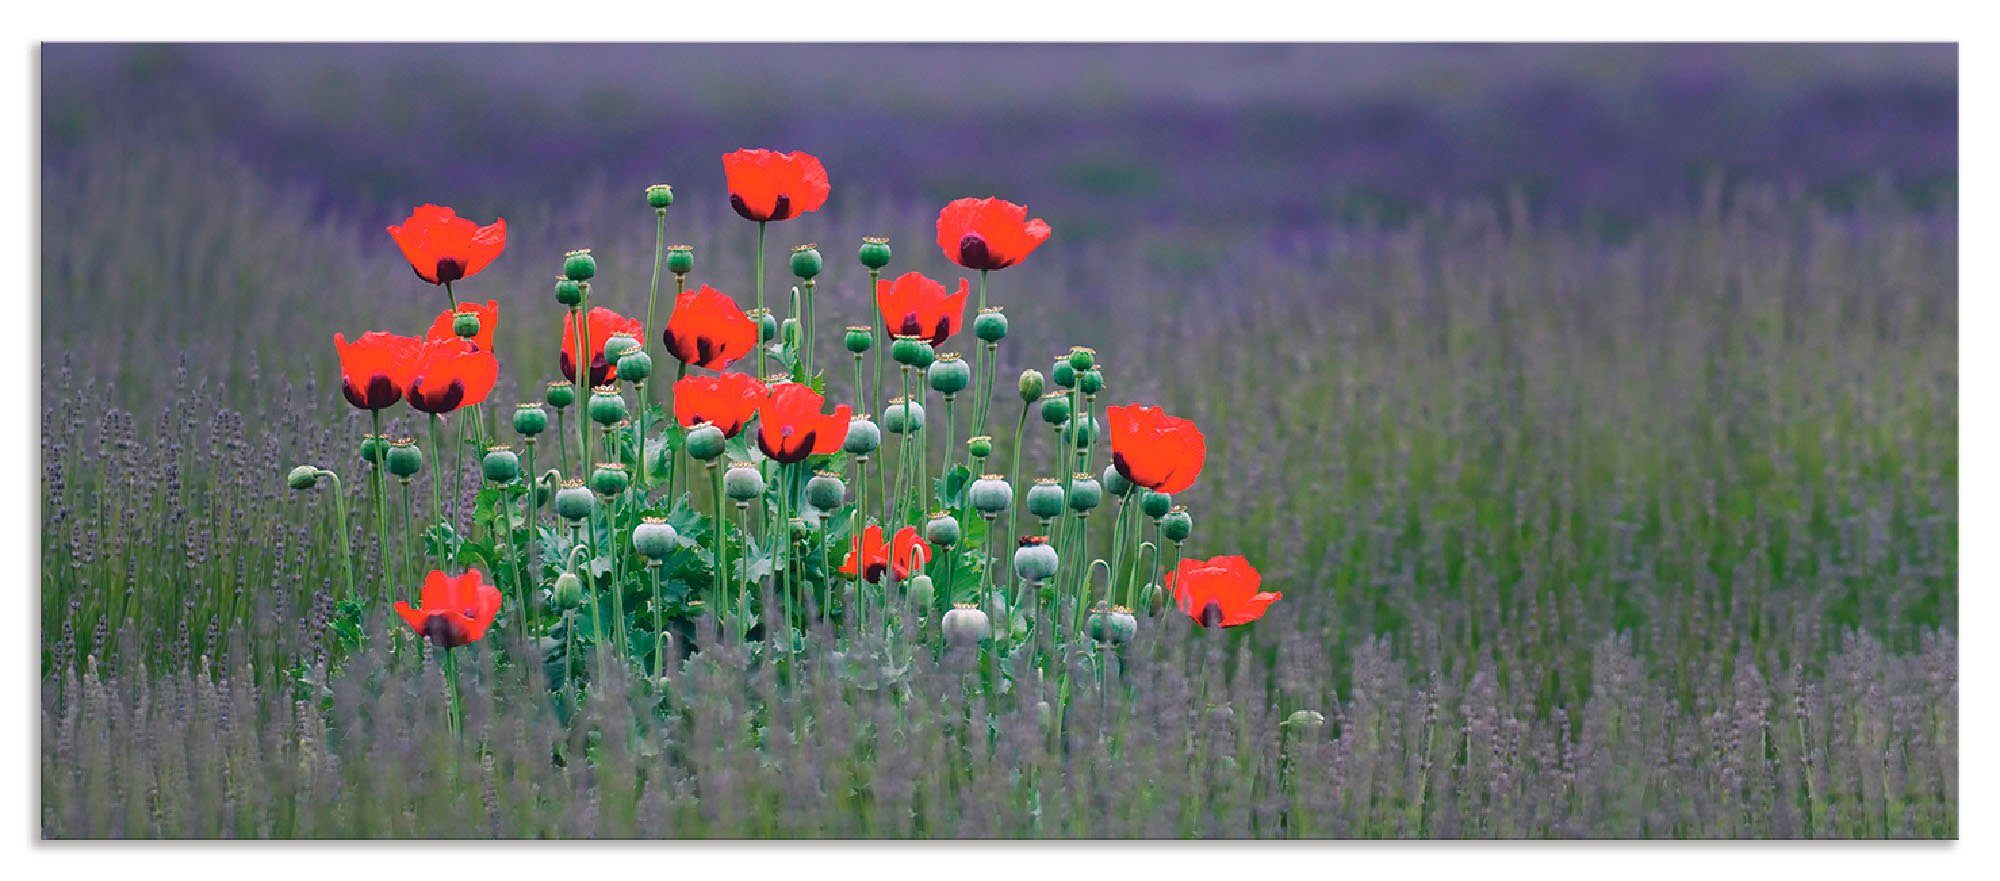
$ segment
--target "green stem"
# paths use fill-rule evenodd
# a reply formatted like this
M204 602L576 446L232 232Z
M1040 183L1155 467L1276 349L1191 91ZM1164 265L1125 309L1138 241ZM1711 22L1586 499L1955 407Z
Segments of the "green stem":
M767 222L759 221L754 270L756 306L760 313L766 309L764 262ZM766 345L761 339L761 330L757 349L757 380L762 381L767 374L766 353Z
M400 481L401 487L403 518L402 540L404 563L404 571L410 576L406 585L411 592L409 599L417 600L416 585L422 580L415 577L416 570L412 546L411 536L414 531L413 524L413 506L411 496L410 479L403 477Z
M525 626L531 633L534 628L534 593L538 592L540 576L537 557L537 540L539 536L539 507L537 502L539 474L535 471L535 453L536 445L533 437L524 438L527 493L523 502L523 518L527 530L526 549L526 566L519 579L522 585L523 599L522 612Z
M429 414L428 429L432 458L433 474L430 482L433 491L434 517L441 522L444 518L444 508L442 500L442 490L443 474L441 463L439 420L437 414Z
M449 726L454 735L462 735L463 711L459 685L455 649L448 647L444 649L443 672L449 694L448 713Z
M375 498L378 547L378 555L383 571L383 587L382 596L388 596L396 577L392 575L393 565L388 539L388 528L387 477L383 468L387 452L387 440L383 433L381 410L373 410L371 414L373 433L380 441L380 455L370 464L371 482ZM406 572L400 577L408 577Z
M346 586L346 598L356 597L356 586L353 571L352 555L349 543L349 524L343 487L337 474L331 471L320 469L319 475L329 480L333 487L336 518L338 530L337 538L341 546L340 556L342 561Z
M1020 483L1021 452L1025 427L1032 403L1024 402L1022 411L1014 437L1009 479L1009 487L1015 494L1015 502L1023 496ZM1015 538L1016 518L1020 505L1012 502L1008 508L1008 529L1006 535L1010 540ZM1010 555L1008 563L1008 575L1010 582L1014 576Z

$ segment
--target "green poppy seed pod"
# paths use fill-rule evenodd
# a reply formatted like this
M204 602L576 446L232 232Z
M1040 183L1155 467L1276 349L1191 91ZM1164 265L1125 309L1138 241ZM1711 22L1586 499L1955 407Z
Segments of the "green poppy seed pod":
M923 532L925 539L935 546L948 548L956 544L961 536L961 529L956 519L949 514L940 512L932 515L925 524Z
M647 204L655 210L662 211L673 204L674 199L671 186L663 183L649 185L646 189L645 194Z
M927 378L932 389L948 397L954 395L968 387L971 381L971 368L957 353L944 353L927 369Z
M1079 371L1076 376L1076 388L1086 395L1094 395L1102 391L1104 384L1102 372L1095 368Z
M747 311L746 315L758 325L760 342L767 343L777 338L779 331L779 321L768 309L753 309Z
M583 594L583 585L580 577L571 572L564 572L556 578L552 599L559 608L567 610L574 609L581 605Z
M508 447L500 446L488 449L481 461L482 473L487 480L496 483L509 483L520 477L521 465L518 455Z
M991 456L993 448L991 436L982 435L969 438L967 444L969 454L974 458L983 459Z
M1059 559L1056 550L1047 544L1047 538L1043 536L1029 536L1021 539L1012 559L1015 575L1029 582L1041 582L1050 578L1058 571Z
M794 248L790 260L790 267L793 275L802 279L813 279L823 270L823 258L814 244L808 243Z
M806 501L816 509L828 512L838 509L844 501L846 488L844 483L836 472L821 471L808 481L805 487Z
M1032 369L1026 369L1020 375L1018 390L1021 398L1024 402L1029 403L1039 400L1043 395L1045 387L1045 380L1042 372Z
M1173 508L1173 500L1170 494L1154 491L1147 491L1142 498L1141 507L1142 512L1149 518L1157 520L1165 516Z
M564 381L552 381L547 384L545 392L545 399L548 404L560 410L575 403L575 390L572 383Z
M541 404L530 402L519 403L513 416L512 424L516 432L528 438L532 438L545 430L548 425L548 416Z
M917 349L915 355L916 360L911 366L918 370L927 370L937 359L937 352L928 345L924 345Z
M294 490L304 490L312 488L318 481L318 469L310 465L298 465L287 474L287 485Z
M616 363L618 379L634 383L642 382L650 377L653 367L653 362L649 354L641 347L631 347L618 357Z
M385 454L385 463L390 473L399 478L408 479L419 473L422 469L424 461L423 453L410 438L401 438L392 442Z
M652 561L658 561L664 558L678 546L678 536L676 530L667 522L666 518L656 517L645 517L632 533L632 543L635 550L641 555Z
M873 336L872 329L866 326L846 326L843 340L846 350L853 354L858 355L864 354L873 347Z
M460 338L472 338L479 334L481 327L481 322L477 313L466 311L456 312L453 318L452 325L453 333Z
M685 244L670 246L667 255L667 268L671 273L684 276L692 271L694 265L693 246Z
M614 364L627 352L641 347L639 341L632 335L621 332L612 335L603 341L602 349L607 361Z
M1040 415L1044 422L1054 426L1060 426L1065 424L1069 421L1072 411L1069 396L1059 393L1051 393L1041 398Z
M908 366L920 366L926 352L930 350L928 343L920 337L897 335L890 346L891 357L896 363Z
M1068 504L1071 509L1081 512L1086 512L1095 508L1101 503L1103 492L1101 484L1091 475L1083 473L1073 475L1068 494Z
M1118 644L1126 643L1136 634L1137 622L1130 609L1121 606L1105 609L1101 605L1090 613L1087 619L1087 631L1092 639L1100 642Z
M974 321L974 333L979 340L989 343L997 343L1005 337L1009 327L1008 320L1000 307L987 307L980 310Z
M726 437L720 428L710 423L702 423L689 431L686 437L686 448L689 455L696 460L706 462L716 459L724 453L726 446Z
M996 474L987 474L972 482L968 490L967 498L971 505L983 515L991 516L1006 510L1011 503L1013 495L1012 489L1004 477Z
M1134 485L1117 470L1115 465L1108 465L1101 474L1100 479L1102 485L1106 492L1116 497L1123 497L1133 490Z
M594 422L607 427L614 425L628 418L629 410L626 402L614 386L602 386L594 389L587 406L589 416Z
M864 237L858 255L861 263L870 270L879 271L888 265L893 257L888 237Z
M928 610L935 603L936 593L934 583L928 575L918 573L910 578L906 583L906 593L911 604L916 608Z
M602 496L609 498L622 494L631 485L631 477L622 463L599 463L591 474L589 484L592 490Z
M725 495L732 500L741 503L746 503L761 496L764 492L765 484L761 474L755 466L747 463L733 463L724 474L724 485Z
M958 604L945 613L942 620L942 629L948 641L957 646L970 646L991 637L990 617L975 604Z
M559 304L570 307L578 306L581 302L583 294L581 285L578 281L564 277L558 277L555 286L555 296Z
M1089 447L1100 433L1101 426L1094 416L1086 415L1080 418L1072 419L1064 425L1064 435L1066 440L1078 449Z
M881 431L872 419L865 415L852 418L843 446L845 452L858 456L865 456L871 454L881 446Z
M1042 519L1050 519L1061 515L1064 505L1064 491L1059 482L1052 478L1040 478L1028 491L1026 497L1026 505L1032 515Z
M559 516L569 521L580 521L590 516L595 507L595 498L590 490L583 485L583 481L579 479L565 480L554 499L554 509Z
M892 434L901 434L920 431L924 428L926 418L924 408L920 403L898 396L885 407L880 423L883 429Z
M1077 371L1084 371L1093 367L1095 363L1095 351L1087 347L1078 346L1072 348L1067 358L1069 364Z
M1076 371L1067 360L1058 358L1052 366L1050 375L1056 386L1063 389L1068 389L1074 386L1076 375Z
M595 276L597 267L595 259L587 248L566 252L563 265L563 273L566 278L579 282L587 281Z
M388 445L388 440L386 436L377 434L365 434L359 446L359 454L362 461L378 465L383 461Z
M1176 506L1160 519L1158 526L1161 536L1177 544L1185 541L1191 533L1192 525L1191 517L1183 506Z

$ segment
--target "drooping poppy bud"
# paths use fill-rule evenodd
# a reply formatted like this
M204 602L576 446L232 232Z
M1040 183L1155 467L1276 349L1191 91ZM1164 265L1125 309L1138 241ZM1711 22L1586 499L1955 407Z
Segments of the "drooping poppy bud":
M740 149L722 157L731 206L744 219L760 222L783 221L821 208L831 192L826 170L818 158L804 151L785 153L762 149Z
M917 609L930 609L936 600L936 589L933 581L928 575L919 573L904 583L906 595L910 606Z
M1021 373L1017 388L1020 396L1024 403L1033 403L1044 396L1045 380L1042 373L1033 369L1027 369Z
M583 584L581 578L572 572L563 572L557 577L552 593L552 599L558 608L569 610L580 607L583 597Z
M944 206L937 220L937 243L947 258L968 269L985 271L1002 269L1015 265L1047 240L1051 232L1049 225L1042 219L1028 219L1026 207L1000 198L958 198Z
M417 206L403 224L387 227L387 231L400 248L416 275L434 285L448 284L477 274L504 250L506 242L506 221L498 217L493 224L481 226L469 219L458 217L451 208L430 204Z
M312 488L319 481L319 469L309 465L298 465L287 474L287 486L296 491L300 491Z

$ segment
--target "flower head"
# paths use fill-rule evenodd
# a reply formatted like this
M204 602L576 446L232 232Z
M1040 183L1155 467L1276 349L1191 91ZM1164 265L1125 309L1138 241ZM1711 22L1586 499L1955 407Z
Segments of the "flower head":
M334 341L341 365L342 394L354 406L362 410L378 411L392 406L403 398L412 378L422 341L386 332L369 331L350 344L341 333L334 334Z
M504 251L506 240L505 218L497 218L493 224L482 227L468 219L458 217L451 208L430 204L417 206L402 224L386 228L418 276L431 284L448 284L476 274Z
M475 570L452 578L439 570L432 570L421 588L421 608L414 608L404 601L395 602L395 610L420 635L428 638L436 645L447 649L479 641L495 619L502 604L502 594L498 588L485 582L481 573Z
M758 445L766 456L782 463L795 463L815 454L831 454L841 449L851 418L851 408L840 404L832 414L823 413L824 398L809 386L801 383L783 383L768 389L758 409Z
M606 307L594 307L589 312L586 328L588 338L585 342L592 352L588 384L593 387L604 386L617 378L616 366L603 355L603 346L613 335L621 333L635 337L643 332L643 324L640 320L626 317ZM565 378L575 381L577 334L574 310L565 314L559 362L560 369Z
M407 393L411 406L423 412L439 415L482 402L494 387L498 374L498 361L492 352L480 350L473 342L455 338L425 340L417 359L417 365Z
M937 222L937 243L946 256L959 265L971 270L992 270L1003 269L1016 264L1047 240L1051 233L1049 225L1042 219L1027 220L1027 207L989 196L983 199L963 198L952 201L941 210Z
M663 331L663 339L668 351L687 365L719 370L754 350L758 342L758 328L730 296L703 284L697 289L682 292L677 298L670 318Z
M1118 472L1133 483L1159 492L1178 493L1193 485L1203 466L1206 452L1205 437L1191 420L1168 415L1162 408L1135 405L1106 407L1113 464Z
M904 527L896 532L892 541L885 541L882 527L871 524L852 540L849 552L839 572L851 577L859 575L871 583L879 583L886 572L893 571L898 581L906 580L912 575L912 563L919 567L926 565L933 555L932 545L913 527Z
M1261 591L1259 572L1242 556L1217 556L1207 560L1185 559L1166 576L1165 585L1175 598L1179 609L1203 627L1232 627L1248 623L1261 617L1270 604L1282 598L1282 593Z
M782 221L819 209L824 205L830 191L827 173L818 158L806 152L783 153L762 149L739 149L722 157L732 207L740 216L753 221Z
M458 313L471 313L477 315L479 320L479 332L470 338L480 351L493 351L493 341L498 322L498 305L496 300L489 299L482 305L471 301L461 302L455 310L449 309L443 310L433 322L426 334L426 339L443 339L458 338L454 328L454 322Z
M944 285L915 271L906 273L893 280L884 279L877 282L876 300L888 333L893 336L920 337L934 349L941 345L962 326L964 309L969 293L969 283L962 277L955 292L948 294Z
M704 422L713 424L727 437L735 437L756 413L764 397L764 385L753 377L740 373L721 373L712 375L690 375L677 380L673 387L673 410L676 421L685 428L693 429Z

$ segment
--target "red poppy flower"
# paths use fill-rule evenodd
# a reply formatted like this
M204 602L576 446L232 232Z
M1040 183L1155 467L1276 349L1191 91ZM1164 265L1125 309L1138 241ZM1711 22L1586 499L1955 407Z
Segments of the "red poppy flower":
M677 422L685 428L692 428L704 422L716 425L726 437L735 437L755 414L764 397L764 385L756 379L742 373L721 373L712 375L691 375L677 380L673 387L673 411Z
M472 342L455 338L425 341L417 360L417 366L408 389L408 397L412 408L435 415L447 413L482 402L494 388L498 373L498 361L492 352L479 350Z
M825 403L822 396L807 385L799 383L782 383L769 389L759 406L758 445L767 457L783 463L796 463L814 454L830 454L841 449L851 418L851 408L846 405L837 406L832 414L821 413Z
M820 209L831 192L827 174L818 157L804 152L783 153L762 149L739 149L722 157L732 207L740 216L753 221L781 221Z
M626 317L608 308L595 307L590 310L586 326L587 344L592 353L589 384L593 387L609 384L617 378L616 366L605 358L602 345L615 334L624 333L636 337L643 334L643 324L640 320ZM565 314L562 344L559 357L559 367L565 378L575 381L575 354L577 339L575 311Z
M493 351L493 340L498 321L497 301L490 299L483 305L468 301L460 303L456 310L444 309L433 322L426 335L426 339L451 339L458 338L453 328L453 323L458 312L468 312L478 315L480 322L480 330L471 340L481 351Z
M415 631L440 647L452 648L478 641L496 618L503 601L499 588L485 582L480 571L470 571L453 578L438 570L432 570L421 588L421 608L413 608L405 601L396 602L394 608Z
M409 387L422 341L386 332L369 331L350 344L341 333L335 333L334 340L342 371L342 393L352 405L362 410L378 411L392 406L402 399Z
M913 559L917 566L926 565L933 555L932 546L921 536L915 527L904 527L895 534L892 542L885 542L882 527L870 523L860 536L855 537L851 543L850 551L839 571L843 574L852 577L860 573L870 583L879 583L886 572L893 570L898 581L906 580L911 576Z
M688 365L718 370L755 349L759 334L757 327L730 296L703 284L699 289L682 292L676 299L671 316L663 331L663 340L670 353Z
M922 337L935 349L962 326L964 309L969 293L969 283L962 277L955 293L947 295L945 286L913 270L893 280L878 280L876 294L878 305L888 332L893 335Z
M1027 219L1027 207L989 196L983 199L963 198L952 201L941 210L937 222L938 244L948 258L967 269L978 270L996 270L1015 265L1049 238L1052 231L1043 219Z
M1162 408L1135 405L1111 406L1106 409L1113 463L1119 473L1135 484L1164 493L1178 493L1193 485L1205 462L1205 437L1191 420L1168 415Z
M505 218L497 218L492 225L480 226L468 219L458 217L451 208L430 204L417 206L402 225L386 227L418 276L431 284L446 284L475 275L504 251L506 240Z
M1180 609L1203 627L1234 627L1259 619L1270 604L1282 598L1282 593L1261 591L1260 574L1243 556L1217 556L1208 560L1184 559L1166 578L1165 586L1173 594Z

